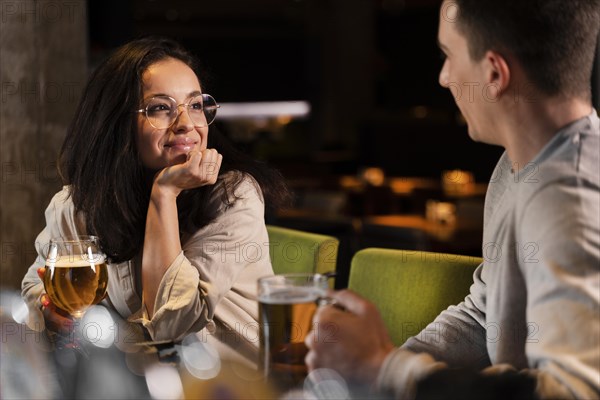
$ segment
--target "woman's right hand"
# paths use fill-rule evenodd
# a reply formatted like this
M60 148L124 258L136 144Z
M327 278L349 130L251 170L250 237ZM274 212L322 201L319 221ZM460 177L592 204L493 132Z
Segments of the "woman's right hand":
M217 180L223 156L214 149L206 149L201 152L195 151L188 153L186 162L181 164L173 165L165 168L158 173L154 181L155 185L159 185L162 189L166 189L172 192L176 196L184 190L196 188L202 186L215 184Z
M41 310L44 317L46 328L51 331L62 334L69 334L73 331L74 325L72 317L66 312L56 307L51 301L49 297L46 293L43 293L40 298L41 306ZM37 269L38 277L43 281L46 268L42 267Z

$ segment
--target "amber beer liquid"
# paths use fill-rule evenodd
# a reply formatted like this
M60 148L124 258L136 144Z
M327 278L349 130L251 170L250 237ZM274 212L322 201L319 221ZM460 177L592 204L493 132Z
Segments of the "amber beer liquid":
M259 295L260 355L260 365L266 378L282 390L290 389L301 384L307 375L307 369L304 359L308 351L304 341L312 326L312 320L319 299L322 295L322 291L311 287L293 287L263 295Z
M105 258L101 256L93 258L93 262L80 255L63 257L51 263L46 263L44 278L44 284L46 292L55 306L67 312L75 318L80 318L89 306L99 303L103 298L106 292L108 280L108 272Z

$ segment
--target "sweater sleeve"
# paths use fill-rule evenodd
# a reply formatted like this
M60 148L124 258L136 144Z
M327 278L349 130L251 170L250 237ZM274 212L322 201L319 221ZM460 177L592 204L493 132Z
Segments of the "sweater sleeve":
M537 250L520 264L527 291L527 321L531 322L537 331L539 339L526 341L525 350L529 368L525 372L537 380L536 392L540 398L600 398L600 194L596 185L573 177L547 186L533 195L526 203L526 207L522 211L518 240Z
M419 383L446 368L465 368L479 370L481 381L490 376L502 377L511 372L533 380L537 398L600 398L600 199L595 185L578 181L572 177L572 181L554 182L535 192L527 201L516 219L519 223L517 241L536 250L518 261L526 291L526 318L528 327L536 330L524 344L526 365L517 371L512 365L498 364L490 366L486 350L485 309L484 285L485 265L475 272L475 281L470 294L463 303L444 312L418 336L410 339L405 345L388 356L380 372L377 383L380 390L394 392L397 398L413 398Z
M490 364L486 346L485 315L485 283L482 276L486 266L482 263L474 273L474 283L471 287L471 293L458 306L451 306L439 315L436 319L417 335L411 338L400 348L390 354L381 369L376 384L378 389L383 392L393 392L396 398L409 399L414 397L418 383L432 374L449 367L454 368L484 368Z
M62 237L69 237L86 234L85 225L84 221L81 215L75 213L73 204L70 198L69 189L66 185L62 190L54 195L45 211L45 221L46 225L37 237L34 244L37 254L36 258L28 270L22 281L21 287L22 291L22 296L28 306L29 314L27 324L29 328L38 331L43 330L45 325L43 316L40 310L40 296L45 292L43 284L37 273L37 269L45 266L45 258L49 243L51 238Z

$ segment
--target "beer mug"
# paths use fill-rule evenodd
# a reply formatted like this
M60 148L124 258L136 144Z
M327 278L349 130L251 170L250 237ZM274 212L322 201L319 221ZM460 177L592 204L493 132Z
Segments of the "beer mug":
M292 388L302 383L307 374L307 369L304 359L308 351L304 341L312 326L312 319L317 307L325 298L328 287L327 276L319 274L297 273L270 276L258 279L259 325L260 348L259 353L260 360L259 364L266 378L273 384L283 390Z

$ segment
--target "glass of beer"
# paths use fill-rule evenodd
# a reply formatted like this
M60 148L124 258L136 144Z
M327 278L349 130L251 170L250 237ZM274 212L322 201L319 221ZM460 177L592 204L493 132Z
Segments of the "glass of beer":
M297 273L276 275L262 278L258 280L260 358L259 363L265 378L281 390L287 390L295 387L302 383L307 374L307 369L304 359L308 351L304 341L312 326L312 318L321 300L325 298L328 287L326 275Z
M52 238L48 246L44 277L43 281L46 292L54 305L58 308L63 310L76 319L80 319L89 307L98 303L104 298L107 289L108 275L106 257L100 248L98 237L94 236L79 236L72 238Z

